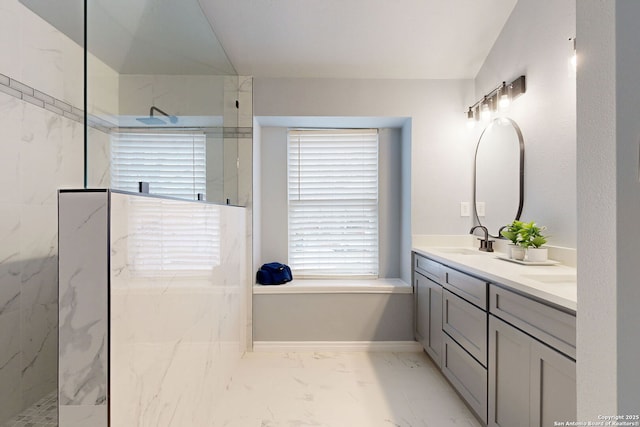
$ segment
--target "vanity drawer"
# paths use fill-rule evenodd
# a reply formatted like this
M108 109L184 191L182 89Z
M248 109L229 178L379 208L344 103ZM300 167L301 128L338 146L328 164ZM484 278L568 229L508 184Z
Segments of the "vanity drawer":
M514 292L491 284L490 289L490 312L494 315L553 347L559 351L574 359L576 358L576 319L575 315L570 314Z
M415 253L414 269L422 274L427 277L439 283L443 282L442 281L444 272L444 266L437 262Z
M488 320L487 313L445 289L443 296L442 318L443 324L443 330L466 350L485 367L487 366L487 324Z
M445 272L444 277L444 287L448 289L460 297L485 310L487 309L487 282L477 278L447 267L443 267Z
M445 334L443 345L443 364L442 369L443 373L481 420L486 424L487 422L487 401L488 393L487 389L488 379L487 370L472 357L461 347L449 337Z

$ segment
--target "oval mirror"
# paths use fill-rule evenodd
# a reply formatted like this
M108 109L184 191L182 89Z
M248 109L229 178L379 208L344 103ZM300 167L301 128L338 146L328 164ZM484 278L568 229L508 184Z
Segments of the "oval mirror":
M520 219L523 205L524 189L524 143L521 131L517 124L510 118L496 118L489 123L480 136L476 147L474 167L474 212L477 223L486 227L492 237L499 237L500 228L510 223L515 219Z

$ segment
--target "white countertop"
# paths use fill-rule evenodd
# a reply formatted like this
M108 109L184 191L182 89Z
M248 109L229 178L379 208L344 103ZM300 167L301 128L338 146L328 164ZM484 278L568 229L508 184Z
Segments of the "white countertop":
M473 275L535 297L575 312L577 308L577 289L576 268L560 264L548 266L521 265L497 258L508 256L502 252L484 253L473 247L442 247L423 244L416 244L413 249L415 252L456 269L460 269Z

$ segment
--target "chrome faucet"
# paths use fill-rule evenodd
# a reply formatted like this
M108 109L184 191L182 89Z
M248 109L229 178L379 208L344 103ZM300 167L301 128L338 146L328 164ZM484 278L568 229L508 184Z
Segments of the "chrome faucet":
M489 240L489 235L488 230L485 226L479 225L471 228L470 233L470 234L474 234L475 229L479 228L483 230L484 234L484 239L478 238L479 242L480 240L480 245L479 250L485 252L493 252L493 244L494 240Z

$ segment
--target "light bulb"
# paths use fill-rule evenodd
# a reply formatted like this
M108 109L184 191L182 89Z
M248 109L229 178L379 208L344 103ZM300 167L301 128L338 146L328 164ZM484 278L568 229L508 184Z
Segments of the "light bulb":
M476 120L474 114L472 107L469 107L469 109L467 113L467 127L469 128L473 128L475 125Z
M498 90L498 107L499 111L504 112L507 110L510 105L511 99L510 101L509 89L506 84L506 82L503 82L501 87Z
M575 77L577 68L577 63L578 59L577 57L576 38L569 38L570 43L570 49L568 65L568 71L570 77Z
M481 112L480 116L483 121L489 121L491 117L491 111L489 107L488 103L483 103L481 108Z
M508 94L509 93L504 93L500 96L498 106L499 106L499 110L503 112L507 110L509 108L510 104L510 98Z

